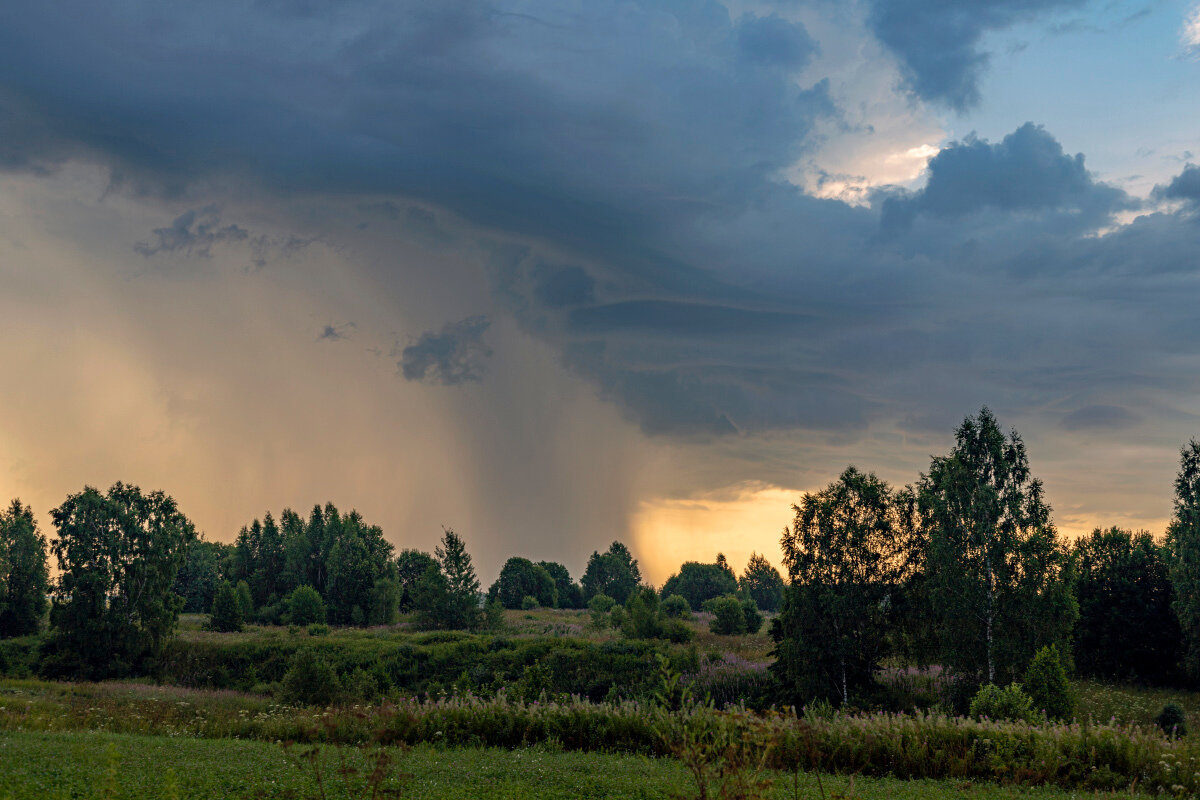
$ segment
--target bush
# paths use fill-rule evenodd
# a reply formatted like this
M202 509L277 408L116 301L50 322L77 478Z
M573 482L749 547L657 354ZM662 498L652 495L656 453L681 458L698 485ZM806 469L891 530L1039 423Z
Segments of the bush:
M1032 698L1024 692L1019 684L1014 683L1002 689L994 684L987 684L980 688L970 705L970 715L977 720L987 719L997 721L1003 720L1033 723L1040 720L1040 715L1034 708Z
M621 630L626 623L627 615L624 607L619 605L614 605L609 614L609 623L615 630Z
M610 611L615 604L615 599L605 594L597 594L591 598L588 604L588 608L593 612L606 613Z
M209 630L221 632L234 632L241 631L243 627L243 613L236 590L228 581L221 581L215 593L208 625Z
M307 705L327 706L333 703L340 692L340 683L333 667L309 647L297 651L282 682L281 697L285 702Z
M675 644L681 644L689 642L693 639L694 635L693 629L679 619L666 618L662 625L660 636Z
M1185 713L1181 706L1174 702L1167 702L1155 718L1155 722L1166 735L1173 738L1183 737L1187 735L1187 726Z
M661 605L662 611L667 617L675 619L685 619L691 617L691 608L686 599L682 595L676 594L672 594L664 599Z
M735 595L728 595L710 601L704 605L714 616L709 626L710 632L720 635L737 635L746 633L746 615L741 601Z
M764 621L764 618L758 607L756 601L752 598L747 597L742 602L742 610L745 623L746 634L756 634L761 628Z
M531 595L525 595L521 601L521 608L524 610L531 610L539 607L539 603L537 599Z
M485 604L484 613L484 627L488 630L496 631L504 626L503 607L501 603L495 600L490 600Z
M290 623L303 626L316 622L323 623L326 619L326 609L320 594L310 586L305 585L297 587L288 597L288 615Z
M1022 685L1025 692L1031 697L1035 708L1041 710L1052 719L1066 720L1073 716L1075 701L1057 647L1052 645L1039 650L1030 664L1025 674Z
M307 628L307 632L309 636L327 636L330 632L330 626L324 623L312 623Z

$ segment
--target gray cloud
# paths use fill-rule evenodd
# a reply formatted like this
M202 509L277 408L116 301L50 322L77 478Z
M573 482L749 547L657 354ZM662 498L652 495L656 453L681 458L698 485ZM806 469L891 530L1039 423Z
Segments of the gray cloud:
M249 231L235 224L222 225L218 208L212 205L203 208L188 210L174 219L170 226L152 230L153 242L139 242L134 245L134 251L148 258L161 253L175 253L180 252L204 258L210 258L213 245L223 242L243 242L250 238Z
M815 148L818 123L838 118L826 81L797 86L795 70L812 64L815 45L803 27L772 17L732 17L721 3L446 4L360 0L336 4L234 3L160 5L44 2L0 12L0 163L10 168L51 170L66 158L106 164L126 189L189 196L250 185L264 202L345 205L356 211L348 236L391 231L450 259L482 260L495 304L649 433L698 437L794 428L851 436L883 418L914 431L975 411L982 402L1022 410L1062 400L1137 407L1138 392L1195 388L1171 362L1200 331L1187 301L1197 290L1194 225L1186 215L1151 214L1103 236L1095 235L1134 200L1088 174L1082 155L1067 155L1049 131L1026 124L996 144L968 138L931 161L927 187L915 193L879 192L871 209L810 197L778 176ZM986 4L879 1L871 4L873 29L902 59L918 94L961 107L972 101L984 63L981 36L1070 3L1009 0ZM394 354L404 378L452 384L479 379L489 362L483 336L489 318L475 317L426 333ZM437 268L380 255L364 266L370 281L406 298L444 279ZM199 217L162 228L144 247L157 252L200 252ZM261 261L312 240L263 239ZM1186 171L1164 191L1187 197ZM251 254L263 234L247 231ZM880 237L881 224L905 235Z
M260 270L276 259L291 259L316 241L316 237L301 237L293 234L281 235L257 234L236 223L222 224L220 209L214 204L202 208L190 209L177 216L169 226L152 229L152 241L139 241L133 247L134 251L147 258L166 253L187 255L207 259L211 258L213 246L220 244L244 245L248 251L252 267Z
M1170 183L1165 186L1155 186L1154 196L1160 199L1175 200L1184 200L1200 204L1200 166L1192 164L1187 164L1179 175L1175 176Z
M886 198L882 206L882 223L885 230L907 229L918 214L953 219L984 210L1011 212L1067 211L1080 214L1088 223L1095 224L1109 217L1114 211L1135 207L1134 201L1120 189L1095 181L1085 167L1083 154L1066 155L1058 141L1041 127L1028 122L994 145L973 136L944 148L929 162L927 185L918 192Z
M908 85L919 97L941 103L960 111L976 105L980 99L979 82L989 60L988 54L980 49L980 43L985 33L1005 29L1051 12L1083 5L1086 0L989 0L985 2L958 2L943 0L869 0L871 26L877 37L899 56Z
M447 324L438 332L428 331L422 334L416 342L401 349L398 365L404 378L410 381L421 381L449 386L482 380L492 351L483 341L483 335L491 323L485 316L477 315Z
M327 341L331 342L344 340L349 338L358 326L353 322L344 322L346 323L335 324L331 323L324 325L317 337L318 341Z

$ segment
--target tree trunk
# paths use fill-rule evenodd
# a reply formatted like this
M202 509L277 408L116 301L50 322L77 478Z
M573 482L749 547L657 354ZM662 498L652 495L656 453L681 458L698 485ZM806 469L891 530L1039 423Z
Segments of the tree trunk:
M988 682L995 684L995 678L993 628L995 601L995 582L994 573L990 557L987 562L988 580L988 602L986 616Z

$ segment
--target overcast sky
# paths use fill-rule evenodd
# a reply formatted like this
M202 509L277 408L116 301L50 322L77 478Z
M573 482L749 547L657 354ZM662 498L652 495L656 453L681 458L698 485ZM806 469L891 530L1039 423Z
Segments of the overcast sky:
M577 575L591 551L625 539L658 583L683 561L726 553L738 569L753 549L779 561L778 537L800 492L825 486L849 463L904 485L951 447L955 425L985 404L1022 435L1064 535L1110 525L1163 531L1181 444L1200 431L1200 5L1152 0L814 0L810 2L455 2L288 0L173 2L18 0L0 6L0 493L32 503L42 520L68 493L121 480L170 492L210 539L229 540L256 515L331 501L382 525L394 544L431 549L445 524L464 535L486 582L509 554L564 561Z

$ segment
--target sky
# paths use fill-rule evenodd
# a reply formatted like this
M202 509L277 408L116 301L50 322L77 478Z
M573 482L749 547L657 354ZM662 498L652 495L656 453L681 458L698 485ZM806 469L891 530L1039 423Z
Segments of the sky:
M627 541L649 580L660 583L684 561L726 556L739 569L753 550L779 562L778 538L801 494L828 485L848 463L903 486L951 448L955 426L985 405L1021 435L1065 537L1112 525L1161 533L1170 517L1179 449L1200 426L1200 4L1149 0L559 1L255 0L191 2L15 0L0 7L0 495L31 503L41 520L70 493L120 480L168 492L209 539L229 541L256 516L331 501L381 526L394 545L432 550L445 525L462 534L486 583L510 555L562 561L578 576L591 552Z

